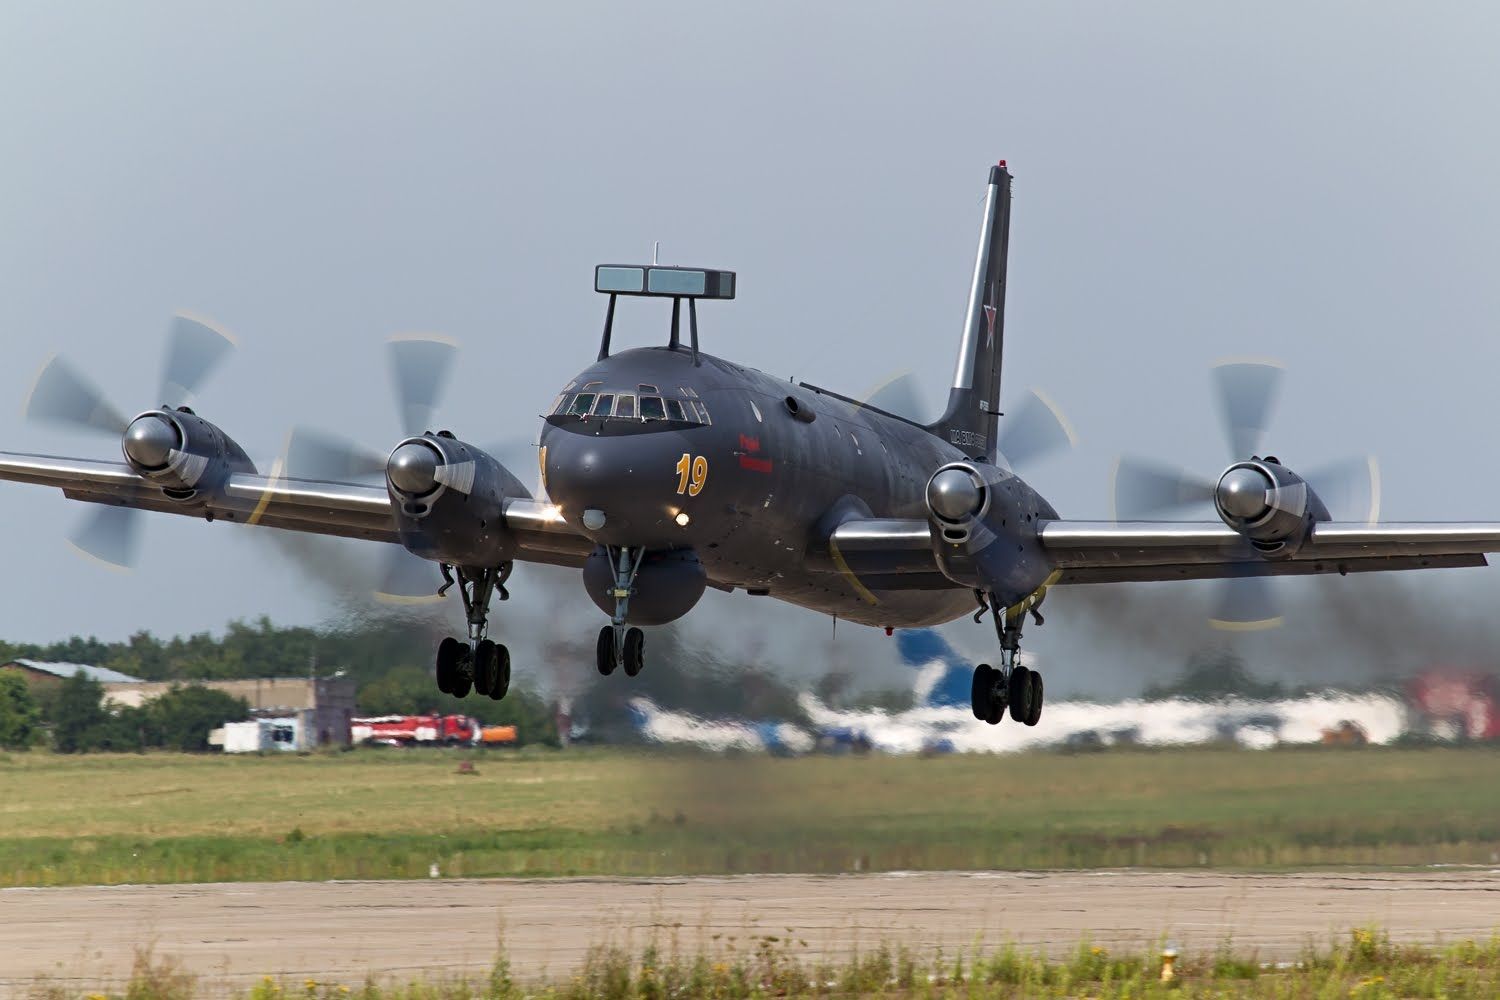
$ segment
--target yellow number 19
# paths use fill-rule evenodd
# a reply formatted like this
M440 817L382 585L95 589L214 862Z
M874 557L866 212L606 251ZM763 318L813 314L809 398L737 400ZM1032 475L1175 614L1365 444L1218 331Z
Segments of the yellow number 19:
M700 494L706 483L708 472L708 462L705 456L694 457L689 453L683 453L676 466L679 478L676 492L679 496L685 493L695 497Z

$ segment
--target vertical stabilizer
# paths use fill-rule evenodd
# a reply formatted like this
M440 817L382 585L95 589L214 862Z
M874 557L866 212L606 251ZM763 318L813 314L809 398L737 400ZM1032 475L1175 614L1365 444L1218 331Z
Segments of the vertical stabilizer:
M1003 161L990 169L978 249L953 384L946 411L929 429L964 451L970 457L994 462L1004 334L1004 306L1011 200L1011 175Z

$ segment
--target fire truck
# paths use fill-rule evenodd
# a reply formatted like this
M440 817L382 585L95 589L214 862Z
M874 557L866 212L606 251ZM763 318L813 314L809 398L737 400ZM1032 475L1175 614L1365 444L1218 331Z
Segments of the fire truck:
M459 715L425 715L403 716L391 716L351 718L351 738L356 743L369 743L396 746L423 745L471 745L480 741L482 727L476 719Z

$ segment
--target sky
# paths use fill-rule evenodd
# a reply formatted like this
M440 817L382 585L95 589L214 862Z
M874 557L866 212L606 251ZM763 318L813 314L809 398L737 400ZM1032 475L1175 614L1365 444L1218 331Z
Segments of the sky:
M954 365L988 164L1006 157L1015 177L1004 387L1040 386L1061 405L1080 437L1073 452L1026 472L1066 517L1107 517L1110 466L1119 453L1144 454L1214 474L1229 460L1210 397L1209 365L1227 356L1273 356L1289 366L1269 445L1294 469L1368 452L1382 467L1385 520L1500 518L1491 429L1500 417L1500 8L1455 4L143 4L0 5L0 449L114 457L116 444L25 423L22 400L37 370L59 351L80 366L126 411L150 407L173 310L210 316L238 338L241 349L198 395L197 408L268 465L296 423L388 447L400 433L384 364L384 340L393 333L441 332L465 349L439 415L472 441L534 438L540 412L595 352L604 307L590 270L597 263L644 260L659 240L664 262L735 268L740 296L700 310L704 349L780 374L856 394L909 370L940 400ZM284 557L284 547L240 528L158 516L148 526L140 567L130 577L76 557L64 542L82 510L53 491L2 483L0 636L43 642L72 634L219 631L230 617L314 624L339 614L331 592ZM1332 623L1328 608L1353 603L1369 620L1398 623L1408 662L1500 604L1500 575L1465 569L1396 583L1280 581L1288 628L1225 640L1202 628L1212 591L1203 584L1059 593L1027 640L1048 671L1048 692L1128 693L1178 667L1200 645L1231 640L1266 671L1300 677L1321 664L1340 676L1368 668L1371 624ZM752 598L710 594L683 627L792 665L825 662L828 620ZM576 580L518 573L518 608L564 605L583 633L597 618ZM876 632L840 626L838 657L890 678L895 652ZM660 340L663 319L644 307L622 314L616 343ZM962 648L989 656L990 626L961 622L947 630Z

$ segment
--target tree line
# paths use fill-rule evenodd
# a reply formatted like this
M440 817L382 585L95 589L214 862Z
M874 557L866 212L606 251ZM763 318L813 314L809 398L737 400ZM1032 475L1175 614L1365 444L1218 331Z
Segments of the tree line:
M170 692L138 709L104 704L102 684L73 676L58 684L29 685L17 670L0 670L0 747L15 748L49 744L61 752L162 748L206 750L208 731L226 722L250 717L247 703L193 682L199 681L328 675L337 670L355 679L359 710L368 715L437 713L471 715L487 725L515 725L522 743L554 743L557 739L553 708L533 691L516 684L503 702L474 696L460 700L437 691L430 664L435 641L426 622L384 618L323 628L279 627L263 616L253 622L231 621L221 637L206 632L163 640L144 630L116 643L78 636L48 644L0 642L0 663L23 659L105 667L143 680L180 682Z

